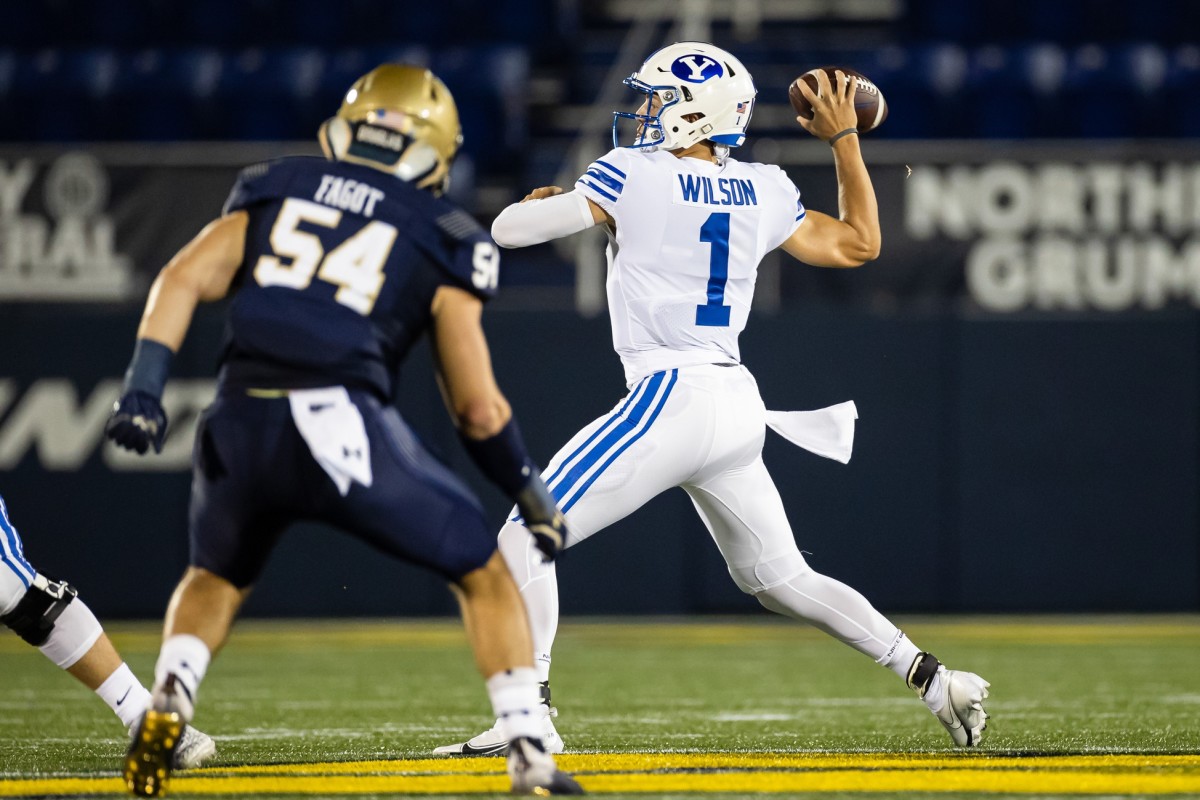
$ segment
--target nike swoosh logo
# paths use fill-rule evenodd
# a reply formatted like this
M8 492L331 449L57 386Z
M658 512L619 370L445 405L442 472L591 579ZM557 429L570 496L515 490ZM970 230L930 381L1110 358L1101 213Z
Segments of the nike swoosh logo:
M129 687L119 700L115 701L117 706L121 706L127 698L131 691L132 687Z
M464 743L461 753L463 755L497 755L505 753L509 748L509 742L496 743L498 744L478 748L473 746L468 743Z

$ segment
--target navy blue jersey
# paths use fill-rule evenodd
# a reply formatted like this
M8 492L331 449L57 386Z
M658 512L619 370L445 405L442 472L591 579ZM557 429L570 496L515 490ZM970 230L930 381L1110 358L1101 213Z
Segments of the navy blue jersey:
M463 288L486 301L496 292L500 254L490 237L467 213L450 203L372 168L313 157L289 157L248 167L240 175L225 206L225 213L244 209L249 215L244 260L236 281L220 378L223 387L304 388L338 385L368 390L385 400L392 398L393 378L401 360L431 322L430 307L435 292L443 284Z

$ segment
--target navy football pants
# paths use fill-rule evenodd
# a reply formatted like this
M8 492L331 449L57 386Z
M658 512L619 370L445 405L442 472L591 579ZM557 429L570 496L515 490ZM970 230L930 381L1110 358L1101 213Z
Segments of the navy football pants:
M453 582L486 563L498 545L476 498L459 478L425 449L393 407L384 407L368 392L349 392L362 415L370 445L373 479L371 488L354 482L346 496L340 495L332 479L320 468L293 422L288 398L257 398L226 389L205 412L199 425L193 458L193 480L189 515L190 563L221 576L241 588L255 583L280 535L294 521L316 521L330 524L397 558L432 569Z

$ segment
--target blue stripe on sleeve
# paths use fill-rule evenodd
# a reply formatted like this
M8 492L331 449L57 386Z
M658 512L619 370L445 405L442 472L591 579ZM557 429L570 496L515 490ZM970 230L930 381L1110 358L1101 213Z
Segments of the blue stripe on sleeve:
M613 190L618 194L623 190L624 186L622 182L603 171L595 168L590 168L585 174L599 181Z
M627 178L627 174L623 172L605 161L598 159L593 163L604 167L616 175L623 179Z
M618 198L604 190L590 181L589 181L582 178L577 182L591 189L598 194L615 202Z

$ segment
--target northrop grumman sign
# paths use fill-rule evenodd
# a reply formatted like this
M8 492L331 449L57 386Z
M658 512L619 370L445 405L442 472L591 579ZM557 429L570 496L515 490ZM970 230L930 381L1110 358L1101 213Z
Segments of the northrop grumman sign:
M1158 309L1175 300L1200 307L1200 161L1070 163L1055 161L1033 164L1001 161L977 166L917 165L904 185L905 233L917 242L933 242L940 238L967 243L963 266L966 288L971 298L986 310L1001 312L1029 309L1103 310Z

